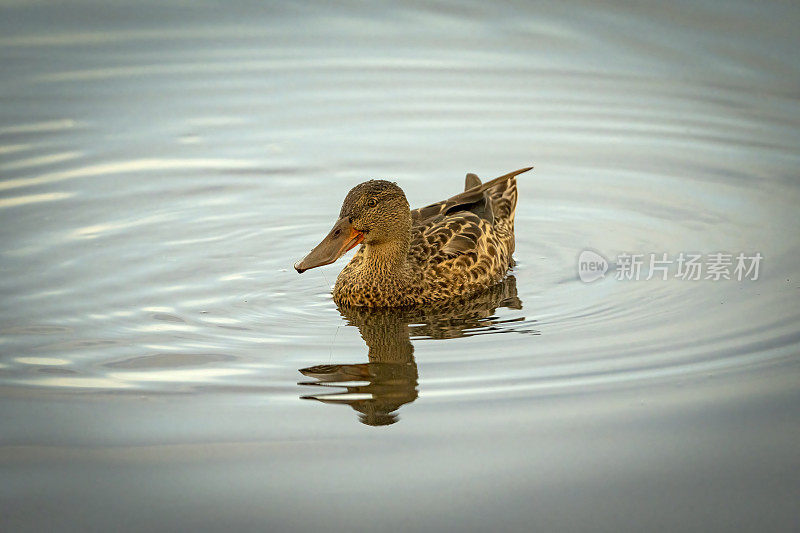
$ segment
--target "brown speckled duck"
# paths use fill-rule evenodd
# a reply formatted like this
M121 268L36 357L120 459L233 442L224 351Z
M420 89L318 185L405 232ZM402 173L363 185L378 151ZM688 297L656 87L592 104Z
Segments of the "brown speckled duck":
M467 174L465 191L449 199L412 211L401 188L394 183L382 180L372 180L359 184L349 192L343 203L338 220L324 240L294 267L299 272L332 263L358 244L363 244L338 276L333 292L333 298L339 305L361 307L399 307L429 304L481 291L490 287L502 279L513 262L514 240L514 216L517 198L516 176L531 169L531 167L512 172L483 184L475 174Z

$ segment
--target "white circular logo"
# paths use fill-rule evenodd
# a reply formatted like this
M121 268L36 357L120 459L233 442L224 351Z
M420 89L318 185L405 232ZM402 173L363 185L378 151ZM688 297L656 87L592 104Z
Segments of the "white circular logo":
M608 262L605 257L591 250L583 250L578 257L578 275L580 280L586 283L595 281L604 277L608 269Z

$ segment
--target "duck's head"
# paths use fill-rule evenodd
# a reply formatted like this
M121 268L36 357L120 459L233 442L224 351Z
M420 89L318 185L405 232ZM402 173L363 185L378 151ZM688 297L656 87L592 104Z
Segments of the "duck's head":
M396 241L403 242L408 240L411 223L411 218L409 204L402 189L395 183L383 180L371 180L355 186L348 194L342 205L339 218L327 236L303 259L294 265L299 274L309 269L333 263L346 252L362 242L368 245L379 245Z

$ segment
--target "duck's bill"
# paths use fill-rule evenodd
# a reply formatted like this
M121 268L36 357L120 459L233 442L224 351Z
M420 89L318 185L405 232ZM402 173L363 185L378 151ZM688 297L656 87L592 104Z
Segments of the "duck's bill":
M345 253L363 241L364 234L356 230L349 221L347 217L338 220L327 236L304 258L293 266L299 274L307 270L332 263L334 262Z

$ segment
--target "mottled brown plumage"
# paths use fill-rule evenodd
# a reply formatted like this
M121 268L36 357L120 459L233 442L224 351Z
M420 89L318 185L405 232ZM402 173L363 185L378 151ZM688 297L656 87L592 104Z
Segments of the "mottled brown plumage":
M393 183L381 180L372 180L358 185L349 192L343 203L339 220L326 238L304 259L294 266L299 272L334 261L349 249L360 243L361 247L339 275L333 291L334 300L340 305L362 307L400 307L427 304L481 291L499 282L513 264L514 238L514 215L517 199L516 176L531 169L527 168L515 171L484 184L473 174L467 174L465 191L449 199L411 211L402 189Z

